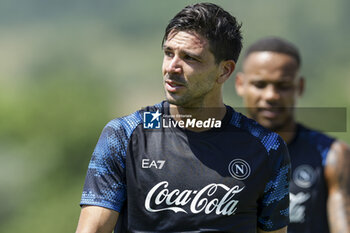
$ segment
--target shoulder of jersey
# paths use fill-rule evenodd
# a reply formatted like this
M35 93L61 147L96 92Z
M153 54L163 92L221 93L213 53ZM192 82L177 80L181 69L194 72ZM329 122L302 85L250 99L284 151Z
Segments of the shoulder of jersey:
M259 124L254 120L248 118L239 112L233 111L233 113L232 117L230 121L230 124L244 131L245 131L257 139L265 148L268 154L270 154L272 149L273 150L278 150L278 149L281 145L282 144L286 145L282 138L276 133L273 132L268 129L265 128Z
M146 112L156 112L157 110L161 111L162 109L162 103L159 103L152 106L148 106L129 115L118 118L116 118L107 123L106 127L110 127L116 130L121 130L125 131L127 137L129 137L136 128L138 125L143 123L143 113Z
M335 140L335 138L333 138L327 135L316 130L311 129L299 124L299 135L302 139L303 142L308 143L316 148L322 157L324 161L322 162L324 162L330 147Z
M300 135L303 139L308 141L310 143L316 145L328 145L334 141L336 139L327 135L316 130L311 129L299 124L299 129Z

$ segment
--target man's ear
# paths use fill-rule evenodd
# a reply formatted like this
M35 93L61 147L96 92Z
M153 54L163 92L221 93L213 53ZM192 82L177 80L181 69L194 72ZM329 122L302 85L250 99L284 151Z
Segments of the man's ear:
M238 72L236 76L235 82L235 86L237 94L242 97L244 94L244 74L242 72Z
M222 84L228 79L235 69L236 65L236 63L232 60L225 60L227 61L223 61L219 64L220 68L220 73L218 78L217 79L217 83Z
M305 79L302 75L299 79L298 84L298 96L302 96L304 92L305 86Z

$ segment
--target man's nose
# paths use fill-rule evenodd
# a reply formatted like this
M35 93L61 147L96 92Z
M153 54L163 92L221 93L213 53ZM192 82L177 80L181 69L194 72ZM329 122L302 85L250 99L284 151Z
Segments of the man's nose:
M167 72L170 73L181 73L182 69L181 64L181 59L177 56L175 56L171 58L167 67Z
M264 95L264 99L267 101L275 101L279 99L280 98L280 94L276 88L275 89L274 85L269 85L265 88Z

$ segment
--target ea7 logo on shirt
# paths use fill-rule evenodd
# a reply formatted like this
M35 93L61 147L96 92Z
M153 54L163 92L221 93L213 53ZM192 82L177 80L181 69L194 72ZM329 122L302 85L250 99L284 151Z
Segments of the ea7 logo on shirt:
M162 169L165 163L165 160L154 160L146 159L142 159L142 168L148 169L149 168Z
M250 175L251 169L248 163L245 161L241 159L235 159L231 161L228 167L229 172L231 175L233 177L239 180L243 180L247 178Z
M144 122L143 125L145 129L159 129L161 127L161 123L160 116L163 114L159 113L159 110L155 111L157 112L144 112L143 119Z

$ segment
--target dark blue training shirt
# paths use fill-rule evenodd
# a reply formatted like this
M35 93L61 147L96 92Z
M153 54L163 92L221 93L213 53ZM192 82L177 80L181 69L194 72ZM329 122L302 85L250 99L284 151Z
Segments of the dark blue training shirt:
M308 129L299 124L297 127L297 132L293 141L288 145L292 166L292 173L290 187L290 224L288 227L288 233L329 233L329 230L327 216L327 197L328 191L324 175L324 167L329 149L334 141L334 139L316 131Z
M227 106L227 112L220 127L201 132L195 132L178 127L162 127L155 129L148 129L143 126L145 113L158 111L163 115L169 115L169 104L164 102L134 113L128 116L112 120L104 128L90 161L80 205L96 205L114 210L120 213L114 232L220 232L255 233L258 227L267 231L283 228L289 223L289 197L290 163L287 149L283 140L276 134L266 129Z

